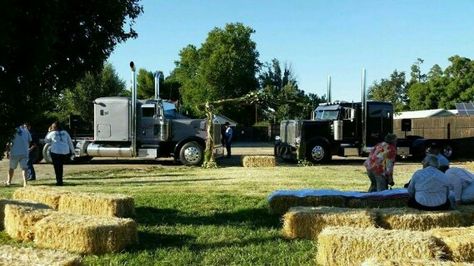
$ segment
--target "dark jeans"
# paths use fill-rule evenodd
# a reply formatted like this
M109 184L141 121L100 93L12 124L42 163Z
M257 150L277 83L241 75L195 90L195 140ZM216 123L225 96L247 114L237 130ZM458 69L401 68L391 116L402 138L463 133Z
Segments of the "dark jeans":
M56 185L63 185L63 167L64 163L67 159L69 155L67 154L61 154L51 153L51 158L53 162L54 169L56 178Z
M231 142L227 141L225 147L226 145L227 155L229 158L231 155Z
M410 198L408 202L408 207L414 208L416 209L429 211L444 210L450 210L451 208L451 206L449 200L447 200L444 204L437 206L435 206L431 207L422 205L415 200L415 198Z
M37 159L36 155L34 153L30 153L29 156L29 158L27 162L27 179L34 180L36 179L36 175L35 170L33 165L34 163Z

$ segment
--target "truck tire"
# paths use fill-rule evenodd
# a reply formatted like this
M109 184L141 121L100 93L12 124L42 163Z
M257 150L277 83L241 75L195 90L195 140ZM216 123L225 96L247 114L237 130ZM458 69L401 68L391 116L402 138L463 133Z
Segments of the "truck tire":
M48 163L52 163L51 154L50 155L51 145L48 143L44 145L42 151L42 156L45 162Z
M179 156L180 160L183 165L192 166L200 166L203 160L203 147L196 142L194 141L193 141L185 143L180 149Z
M306 153L306 158L307 160L312 162L313 163L320 163L329 161L331 159L331 155L329 149L328 149L326 144L320 141L317 141L307 146Z

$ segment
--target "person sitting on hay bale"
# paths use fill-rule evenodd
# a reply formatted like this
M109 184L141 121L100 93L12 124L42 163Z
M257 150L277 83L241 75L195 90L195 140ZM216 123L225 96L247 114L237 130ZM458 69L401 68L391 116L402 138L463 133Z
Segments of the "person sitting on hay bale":
M447 170L445 174L446 174L448 182L453 188L455 199L457 204L466 203L474 203L474 175L465 169L455 167Z
M409 197L408 206L414 208L422 210L448 210L455 207L455 201L454 194L445 174L437 168L439 165L437 157L428 154L422 161L423 169L417 170L413 175L409 183L408 189Z
M388 189L388 185L392 186L394 185L393 178L393 170L395 162L396 154L396 144L397 138L395 134L390 134L390 133L385 136L384 142L378 143L372 150L369 155L364 164L367 170L367 174L369 178L371 183L368 192L382 191Z

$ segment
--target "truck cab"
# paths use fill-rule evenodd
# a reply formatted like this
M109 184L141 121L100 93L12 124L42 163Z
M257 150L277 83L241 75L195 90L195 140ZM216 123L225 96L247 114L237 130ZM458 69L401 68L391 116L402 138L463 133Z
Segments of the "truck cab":
M358 156L369 152L372 147L377 143L382 140L385 135L393 131L393 107L390 103L373 101L368 101L365 106L359 102L354 103L344 102L329 103L320 105L313 111L312 120L288 120L282 121L280 129L281 138L277 141L275 148L275 155L285 159L300 160L306 160L316 163L327 161L331 159L332 155L349 156Z

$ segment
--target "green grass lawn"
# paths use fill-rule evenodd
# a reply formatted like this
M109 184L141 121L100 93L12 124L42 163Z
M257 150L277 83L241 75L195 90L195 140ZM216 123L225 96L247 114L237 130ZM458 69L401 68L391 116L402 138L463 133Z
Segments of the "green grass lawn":
M285 240L281 234L281 217L269 215L267 209L267 197L272 191L281 189L322 188L363 191L368 188L368 181L361 161L349 165L335 164L324 166L299 167L295 166L280 166L273 168L257 168L225 167L217 169L204 169L178 166L174 167L152 166L138 170L122 169L81 172L65 175L65 188L75 191L118 193L128 194L134 197L137 214L135 218L139 225L139 245L117 254L110 254L99 256L87 256L83 259L86 265L307 265L314 264L316 248L312 241L304 240ZM414 171L419 168L419 164L401 164L395 167L395 177L396 187L402 187ZM18 245L32 245L28 243L17 243L2 232L0 236L0 242ZM10 197L15 188L4 188L0 190L3 197ZM33 185L52 184L48 181L37 181Z

